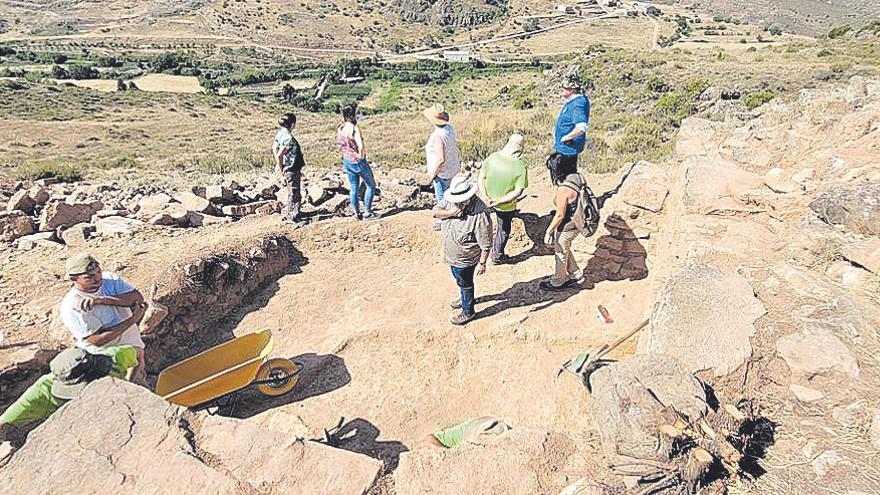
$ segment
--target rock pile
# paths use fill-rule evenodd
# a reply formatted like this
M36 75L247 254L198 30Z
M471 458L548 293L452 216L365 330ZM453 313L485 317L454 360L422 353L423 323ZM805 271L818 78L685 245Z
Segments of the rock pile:
M156 186L124 187L117 184L61 183L52 179L41 179L32 183L18 182L8 194L5 204L0 196L0 241L13 242L18 249L84 247L91 238L102 236L123 236L146 225L177 227L200 227L231 222L252 215L269 215L281 211L286 201L286 193L281 182L270 176L259 176L247 184L230 181L208 186L194 186L187 190L164 190ZM303 182L303 213L318 218L342 214L349 205L347 185L339 174L324 172L307 173ZM381 188L375 199L382 209L420 208L431 204L432 195L422 190L419 174L406 170L399 169L376 175Z

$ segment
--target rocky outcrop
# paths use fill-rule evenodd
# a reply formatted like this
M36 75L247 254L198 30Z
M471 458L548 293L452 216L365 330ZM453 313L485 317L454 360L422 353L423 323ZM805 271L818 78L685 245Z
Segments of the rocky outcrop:
M31 218L21 211L11 211L9 212L0 212L0 240L5 242L12 241L22 236L30 234L34 232L34 226Z
M433 25L463 27L472 27L489 22L503 15L506 11L507 1L503 0L394 0L393 5L403 20L427 23Z
M851 231L857 233L871 235L880 235L880 179L851 188L834 187L811 203L810 207L818 216L829 224L842 225Z
M829 330L820 326L811 325L799 332L781 338L777 344L777 351L788 365L793 375L799 378L808 379L818 375L833 372L843 373L851 378L857 378L859 374L859 368L857 358L842 341Z
M203 421L187 410L170 404L143 388L106 377L88 386L81 397L65 405L29 435L27 443L15 453L3 469L3 492L23 495L51 493L115 494L120 492L162 494L197 493L227 494L254 493L280 494L295 493L330 493L344 495L361 495L369 489L381 469L381 463L366 456L296 439L234 419L210 418Z
M668 278L660 293L652 314L650 328L639 341L638 353L658 353L676 356L690 372L710 370L717 376L729 374L745 362L753 354L749 338L755 333L754 322L766 312L748 282L740 276L705 264L691 263Z
M467 444L448 450L424 448L402 453L394 477L396 492L400 494L424 494L441 495L484 494L529 495L540 493L558 493L564 486L566 478L560 471L576 450L574 442L564 434L521 428L515 428L486 445Z

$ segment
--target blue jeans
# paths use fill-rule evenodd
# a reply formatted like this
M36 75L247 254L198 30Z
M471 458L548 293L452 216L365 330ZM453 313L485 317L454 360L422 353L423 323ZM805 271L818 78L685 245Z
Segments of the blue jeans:
M355 213L359 213L360 209L359 194L360 183L362 180L366 188L364 199L364 207L366 215L372 213L372 203L376 188L375 180L370 166L366 159L356 162L343 159L343 167L348 177L350 188L350 199L351 205Z
M433 184L436 198L438 203L443 200L443 195L445 191L450 187L451 179L443 179L439 177L435 177L433 180Z
M470 315L475 314L474 306L475 302L475 295L474 276L477 265L465 268L451 267L452 274L460 290L462 314Z

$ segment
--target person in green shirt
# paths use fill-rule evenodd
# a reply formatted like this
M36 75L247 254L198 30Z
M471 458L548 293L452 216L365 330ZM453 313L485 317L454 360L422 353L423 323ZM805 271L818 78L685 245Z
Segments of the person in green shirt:
M488 199L487 206L494 209L498 220L491 255L491 262L496 265L509 261L509 257L504 253L511 231L512 221L517 212L517 202L523 195L528 185L527 167L521 158L523 143L523 137L518 134L512 134L503 149L492 154L484 160L480 172L479 188L482 195Z
M50 363L50 373L43 375L0 415L0 438L4 437L11 430L10 426L19 427L47 418L66 402L79 396L88 383L107 376L124 379L128 370L138 364L137 352L133 346L124 345L108 347L95 354L79 348L66 349L57 355Z
M476 419L467 421L457 425L435 432L424 439L423 443L428 446L432 447L449 449L455 448L464 443L471 443L478 444L487 442L496 437L510 430L510 426L496 418L485 416Z

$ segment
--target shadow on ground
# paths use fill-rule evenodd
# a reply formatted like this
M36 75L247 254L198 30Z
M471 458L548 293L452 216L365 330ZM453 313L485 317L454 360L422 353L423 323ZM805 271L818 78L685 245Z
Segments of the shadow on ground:
M388 473L396 469L401 453L408 451L409 447L398 441L379 441L380 431L378 427L363 418L359 418L346 422L342 417L336 427L325 430L325 438L317 440L334 447L363 454L383 461L384 465L383 472Z
M351 376L342 357L330 354L320 355L313 353L308 353L289 358L294 362L303 364L303 368L297 384L292 391L284 395L275 397L264 396L253 387L240 391L235 402L220 409L217 414L243 419L251 417L269 410L332 392L345 386L351 382Z

